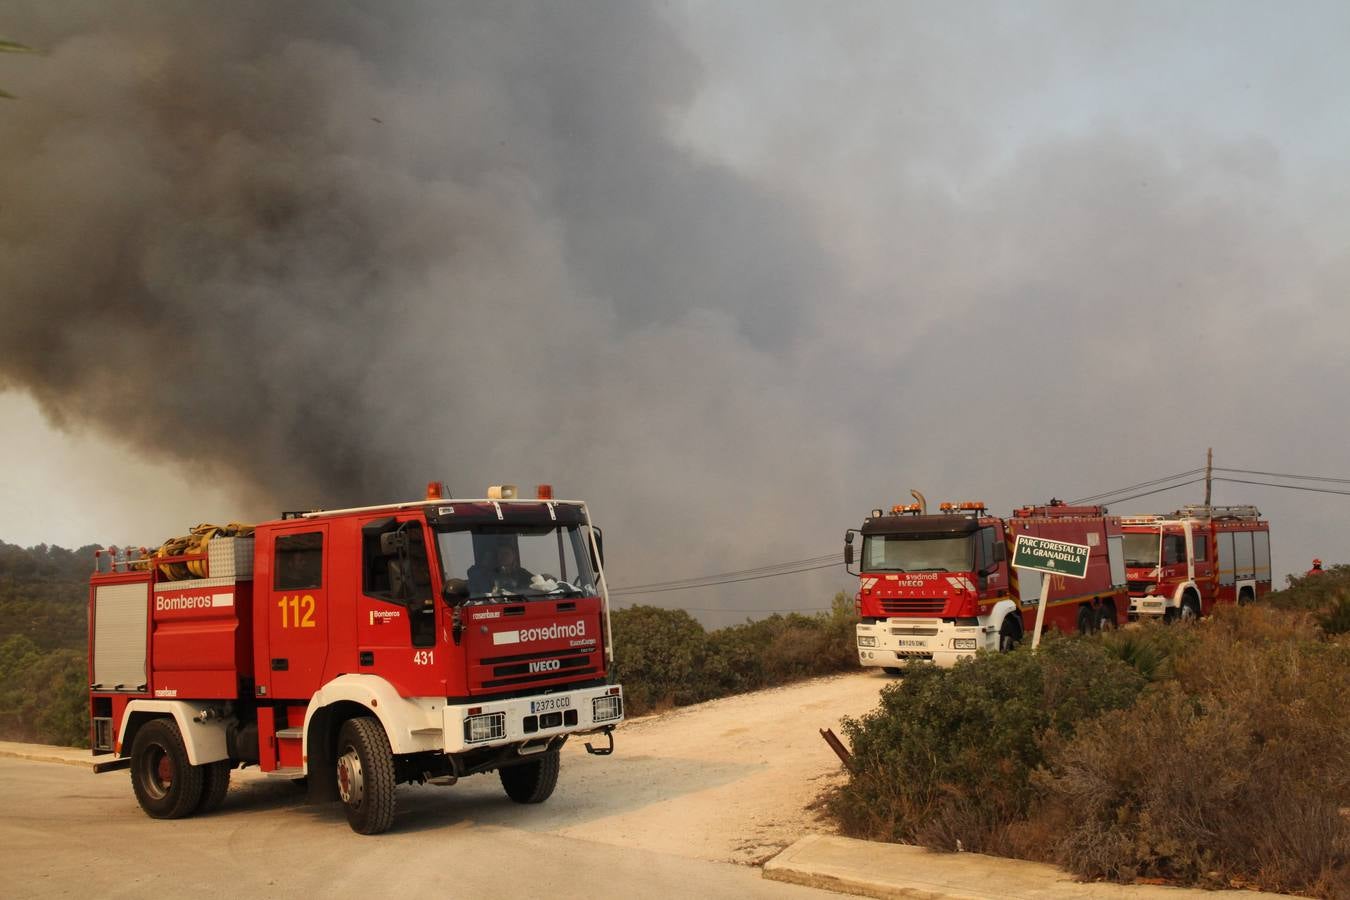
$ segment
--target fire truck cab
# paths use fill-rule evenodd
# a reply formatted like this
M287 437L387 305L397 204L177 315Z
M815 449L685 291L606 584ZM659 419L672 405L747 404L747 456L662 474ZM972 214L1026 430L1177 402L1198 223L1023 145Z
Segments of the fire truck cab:
M498 771L506 793L516 802L541 803L557 784L560 746L574 735L602 734L609 746L586 748L605 755L613 748L611 732L623 717L622 688L607 682L612 651L599 535L583 502L554 500L544 485L537 500L516 499L513 490L490 490L488 499L448 499L434 482L425 500L364 508L287 514L245 536L211 538L200 552L174 556L103 556L90 584L90 673L93 752L117 757L95 769L129 768L136 797L151 817L176 818L213 808L223 799L232 768L251 765L280 776L307 779L312 799L341 799L354 831L376 833L391 827L397 783L449 783L472 774Z
M1209 614L1217 603L1247 604L1267 594L1272 586L1268 524L1254 506L1187 506L1167 515L1145 515L1122 517L1132 617L1161 617L1166 621L1197 618Z
M1053 501L1048 505L1022 507L1006 520L987 514L983 502L942 503L938 515L928 515L921 503L894 506L888 514L877 508L861 527L845 534L845 559L852 572L855 534L863 538L859 574L857 643L860 663L895 674L911 662L924 661L947 667L982 650L1011 651L1032 629L1043 583L1039 572L1015 569L1009 564L1017 534L1023 534L1090 545L1088 576L1080 581L1052 574L1045 620L1047 627L1065 631L1089 632L1121 623L1126 609L1125 577L1118 521L1101 507L1076 507Z

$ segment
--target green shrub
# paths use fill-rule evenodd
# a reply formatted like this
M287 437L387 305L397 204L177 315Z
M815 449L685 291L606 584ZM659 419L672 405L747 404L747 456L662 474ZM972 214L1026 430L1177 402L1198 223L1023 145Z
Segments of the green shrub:
M630 713L641 714L664 705L697 702L700 698L697 677L706 657L707 639L702 627L688 612L647 606L633 606L613 613L612 620L615 648L614 677L624 685L626 704Z
M829 614L776 616L707 632L685 611L645 606L628 607L612 614L616 653L615 676L624 686L627 708L634 716L667 706L693 703L856 667L855 618L852 600L842 593L836 594Z
M883 688L880 708L860 719L846 719L843 728L852 745L855 766L848 782L828 803L846 834L866 838L919 843L934 849L1005 852L1012 847L1010 828L1025 815L1033 796L1029 775L1043 761L1042 740L1049 734L1069 735L1079 722L1107 710L1128 706L1144 685L1144 678L1096 641L1049 637L1036 654L1025 649L1009 654L984 655L948 670L920 665L909 670L904 681Z
M1171 678L1173 661L1194 638L1195 630L1187 627L1175 627L1151 620L1131 628L1105 632L1100 636L1107 651L1132 667L1150 682Z
M1318 896L1350 896L1350 822L1341 812L1350 805L1350 650L1321 641L1306 615L1252 607L1223 609L1200 627L1173 662L1174 679L1146 692L1135 705L1081 724L1074 735L1045 741L1045 767L1033 780L1042 793L1025 831L1040 841L1023 841L1024 855L1049 857L1079 876L1127 881L1144 876L1215 887L1240 884L1280 891L1296 890Z

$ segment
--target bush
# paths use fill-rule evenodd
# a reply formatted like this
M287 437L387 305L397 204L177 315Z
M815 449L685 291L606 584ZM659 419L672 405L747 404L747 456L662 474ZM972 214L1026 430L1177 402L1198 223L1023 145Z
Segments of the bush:
M1174 661L1193 640L1196 630L1186 627L1175 627L1156 621L1147 621L1133 628L1104 632L1101 637L1105 649L1111 654L1132 667L1150 682L1172 677Z
M1343 602L1350 593L1350 565L1333 565L1320 574L1308 576L1288 576L1286 588L1269 593L1263 601L1266 605L1281 609L1310 611L1315 612L1324 611Z
M630 713L639 714L664 705L695 702L700 699L696 679L706 657L707 641L703 627L685 611L635 605L612 614L613 637L616 650L613 671L615 678L624 685L626 704Z
M1045 767L1033 780L1044 796L1035 806L1028 831L1051 839L1027 854L1052 859L1079 876L1129 881L1143 876L1216 887L1234 884L1328 896L1350 896L1350 823L1341 811L1350 805L1350 712L1343 700L1350 691L1350 649L1321 642L1307 615L1249 607L1222 609L1194 635L1174 661L1175 679L1146 692L1136 705L1081 724L1074 736L1047 739Z
M1042 744L1047 734L1069 736L1078 722L1107 710L1128 706L1143 687L1145 678L1106 649L1102 642L1050 636L1035 653L1025 649L1009 654L984 655L950 669L914 666L902 682L883 688L880 708L861 719L847 719L842 728L852 743L855 766L847 784L828 802L845 833L866 838L919 843L933 849L1007 853L1012 847L1011 827L1024 817L1033 797L1030 774L1043 760Z
M635 605L612 614L616 652L615 676L624 686L627 709L634 716L667 706L688 704L856 667L855 618L852 600L841 592L835 596L830 613L815 616L781 615L707 632L685 611Z

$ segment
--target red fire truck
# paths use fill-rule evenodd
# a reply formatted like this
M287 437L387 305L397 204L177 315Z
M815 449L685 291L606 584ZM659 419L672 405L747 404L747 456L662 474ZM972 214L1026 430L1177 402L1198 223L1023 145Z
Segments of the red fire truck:
M1088 575L1081 580L1051 575L1044 627L1088 632L1122 623L1128 604L1120 522L1099 506L1069 506L1054 500L1049 505L1020 507L1007 520L986 514L984 503L942 503L938 515L928 515L922 503L895 506L888 514L875 508L860 528L845 533L845 557L851 573L859 575L857 643L860 663L897 674L904 665L919 659L947 667L982 650L1011 651L1033 628L1042 585L1040 572L1013 569L1009 563L1018 534L1089 545ZM854 573L854 536L862 535L861 558Z
M224 799L232 769L244 766L306 782L313 800L341 800L353 830L370 835L391 827L397 783L451 783L468 775L497 771L507 796L520 803L540 803L551 795L559 774L561 746L572 735L601 735L587 750L604 756L613 750L612 730L623 720L622 687L607 683L612 654L601 540L584 502L553 500L551 488L541 484L536 500L518 499L512 486L493 488L486 499L448 499L434 482L423 500L363 508L296 513L257 526L250 536L216 536L180 555L102 554L91 581L89 654L92 752L116 758L96 765L96 772L129 767L135 796L150 817L178 818L213 809Z
M1124 516L1122 523L1132 616L1162 616L1164 620L1189 619L1209 614L1217 603L1247 604L1267 594L1272 586L1269 534L1269 524L1254 506L1187 506L1168 515Z

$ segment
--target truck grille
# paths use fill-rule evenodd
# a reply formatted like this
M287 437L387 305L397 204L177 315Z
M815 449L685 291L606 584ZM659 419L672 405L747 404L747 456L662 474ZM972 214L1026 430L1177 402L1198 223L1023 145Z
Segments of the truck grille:
M481 686L488 689L524 685L544 681L555 681L562 679L572 681L600 675L598 652L596 647L561 649L487 658L481 659L481 666L491 666L490 678L483 681Z
M881 600L882 611L887 614L912 614L916 613L933 614L941 614L946 603L945 599L939 598L934 599L926 598L898 598Z

